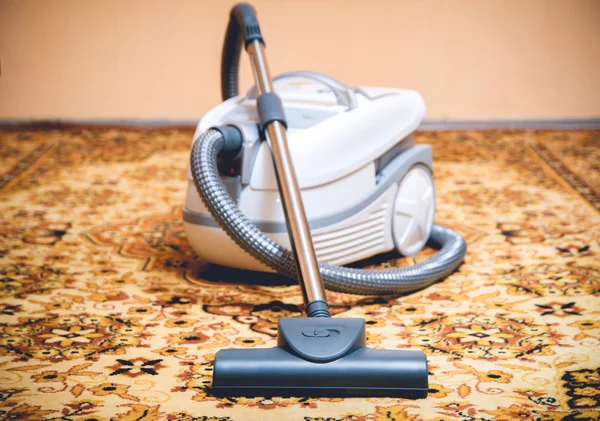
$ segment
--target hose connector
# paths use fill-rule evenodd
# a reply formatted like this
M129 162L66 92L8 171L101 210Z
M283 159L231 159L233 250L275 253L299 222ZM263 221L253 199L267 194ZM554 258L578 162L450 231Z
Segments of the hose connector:
M227 125L223 126L219 126L211 127L212 130L215 130L221 133L224 142L223 147L219 154L222 157L228 159L233 159L238 155L242 148L243 142L243 134L236 126L232 125Z
M323 300L315 300L310 302L306 306L306 312L308 317L323 318L330 318L331 316L329 310L329 306L327 302Z

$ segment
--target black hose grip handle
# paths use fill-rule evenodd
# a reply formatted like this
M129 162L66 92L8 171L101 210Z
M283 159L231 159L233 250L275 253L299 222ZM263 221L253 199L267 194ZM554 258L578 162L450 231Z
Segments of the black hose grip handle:
M227 28L223 47L221 67L221 87L223 101L238 95L238 81L239 63L242 43L246 49L248 44L256 40L264 44L255 9L249 4L245 3L241 3L236 5L231 9L229 22Z
M232 8L230 15L230 20L234 20L241 29L243 43L246 49L250 42L257 40L264 44L258 21L254 7L246 3L239 3Z

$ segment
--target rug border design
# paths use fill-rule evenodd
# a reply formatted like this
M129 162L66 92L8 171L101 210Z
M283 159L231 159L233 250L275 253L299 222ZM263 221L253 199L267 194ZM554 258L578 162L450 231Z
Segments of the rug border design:
M556 154L539 142L535 141L528 141L526 144L533 152L544 164L587 203L591 208L600 213L600 194L598 193L578 175L562 162Z

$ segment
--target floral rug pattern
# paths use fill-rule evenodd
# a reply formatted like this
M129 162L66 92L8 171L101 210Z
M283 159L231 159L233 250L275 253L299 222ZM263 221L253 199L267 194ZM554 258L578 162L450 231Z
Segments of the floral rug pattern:
M0 132L0 419L90 421L160 420L187 421L301 420L305 421L462 420L584 420L600 418L600 131L471 131L419 132L416 141L433 145L438 207L435 220L459 230L470 244L465 263L450 278L410 295L384 298L328 293L335 317L365 317L370 347L420 349L428 355L430 374L429 398L418 400L385 399L217 398L210 394L213 355L221 348L275 346L277 319L303 315L300 287L277 275L252 273L210 266L196 257L186 239L181 220L191 129L136 130L76 127L50 130L8 129ZM391 253L359 263L364 267L406 266L433 253L426 250L411 260Z

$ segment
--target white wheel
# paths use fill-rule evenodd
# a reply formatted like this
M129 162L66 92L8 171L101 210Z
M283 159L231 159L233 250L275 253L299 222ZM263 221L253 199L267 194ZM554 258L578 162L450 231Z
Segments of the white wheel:
M392 232L396 247L403 256L410 256L416 254L423 248L431 233L435 211L435 188L431 172L426 166L418 164L411 168L405 176L401 179L395 200L392 218Z

